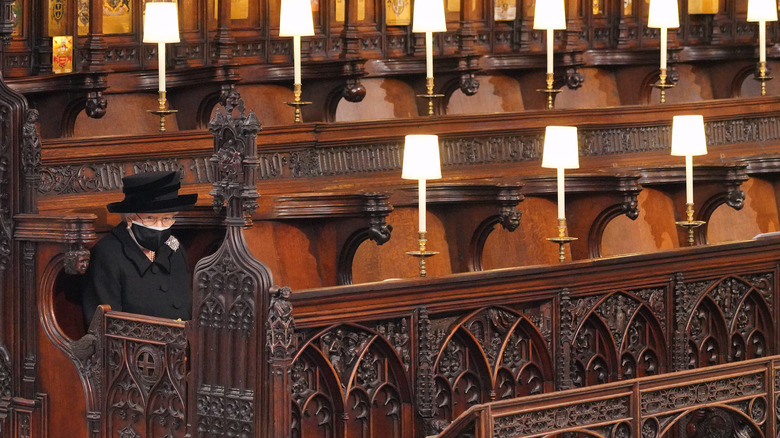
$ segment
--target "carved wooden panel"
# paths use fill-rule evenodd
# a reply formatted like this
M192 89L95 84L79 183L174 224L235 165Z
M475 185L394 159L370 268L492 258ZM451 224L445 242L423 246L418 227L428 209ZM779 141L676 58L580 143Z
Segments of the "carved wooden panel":
M412 390L409 375L411 342L408 319L403 319L379 322L372 327L353 325L335 325L300 337L305 337L292 365L292 426L293 436L403 437L410 436L413 426L409 408L412 402Z
M687 292L683 302L695 307L693 313L686 319L688 340L687 348L688 368L696 367L766 356L774 353L773 335L772 296L774 289L774 273L766 273L741 276L732 276L713 281L702 281L685 284Z
M572 382L574 386L586 386L606 383L617 380L658 374L666 370L667 356L665 316L665 307L666 293L665 288L656 287L630 291L618 291L602 296L592 296L573 300L571 316L572 324L578 327L572 343Z
M532 320L512 309L499 307L489 307L470 312L459 318L438 318L431 321L430 326L424 330L420 355L430 354L432 367L429 376L427 371L421 369L418 379L432 381L431 400L420 400L432 402L429 422L449 422L473 405L497 399L505 399L541 393L549 389L549 383L553 378L553 363L546 338ZM429 409L425 405L420 409Z
M184 437L186 433L186 363L187 343L183 323L168 325L159 324L157 319L139 320L108 314L106 321L105 378L106 398L105 402L106 430L108 436L136 437L157 436Z

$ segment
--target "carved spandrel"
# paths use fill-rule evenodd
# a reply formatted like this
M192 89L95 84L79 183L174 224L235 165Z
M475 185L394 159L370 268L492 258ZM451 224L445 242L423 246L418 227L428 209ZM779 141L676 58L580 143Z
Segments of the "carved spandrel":
M611 295L599 305L596 311L606 323L615 341L618 350L623 342L623 337L629 323L632 319L640 304L637 300L632 297L622 293L616 293Z
M409 321L406 317L399 320L388 321L378 324L374 329L389 342L394 348L404 365L404 368L409 371L411 363L411 341L409 329Z

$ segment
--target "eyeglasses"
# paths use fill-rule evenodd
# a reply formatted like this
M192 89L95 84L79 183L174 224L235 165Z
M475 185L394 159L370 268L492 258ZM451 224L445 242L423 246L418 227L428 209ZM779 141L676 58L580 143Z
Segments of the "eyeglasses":
M148 214L137 214L138 218L139 218L141 223L146 226L156 226L158 223L164 227L168 227L174 224L176 220L173 216L163 216Z

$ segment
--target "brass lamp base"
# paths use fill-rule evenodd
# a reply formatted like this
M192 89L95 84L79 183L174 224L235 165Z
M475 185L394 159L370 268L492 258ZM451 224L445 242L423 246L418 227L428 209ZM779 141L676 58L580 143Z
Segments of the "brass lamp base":
M419 239L419 250L415 251L407 251L406 254L414 257L419 258L419 271L420 277L426 277L427 274L426 269L426 258L439 254L439 252L435 251L426 251L427 233L420 231L418 241Z
M695 229L707 223L705 221L693 220L694 209L692 203L686 203L686 211L687 219L684 221L676 221L676 225L680 226L687 229L688 240L689 246L694 246L695 242Z
M546 89L537 89L536 91L548 94L547 95L546 102L546 109L550 110L554 109L554 101L557 94L561 92L561 90L553 88L554 78L553 73L546 73Z
M294 119L294 123L302 123L301 108L303 106L312 104L312 102L305 101L301 101L301 92L302 94L301 84L294 84L294 101L290 102L284 102L288 105L294 107L295 111Z
M434 115L434 99L444 97L444 94L434 94L433 91L434 85L433 78L428 77L430 78L426 78L426 82L427 94L419 94L415 97L421 98L428 99L428 115L430 116Z
M558 218L558 236L551 238L546 238L546 240L559 244L559 260L561 263L565 262L565 245L579 239L575 237L566 236L566 218Z
M158 109L152 110L147 110L150 114L157 115L160 119L160 132L166 132L165 123L165 116L176 113L179 111L170 109L168 107L166 96L166 91L159 91L158 103L159 105Z
M766 82L773 79L773 77L768 75L768 71L766 66L766 62L759 62L759 74L756 78L754 75L754 79L761 82L761 96L766 96Z
M672 83L666 84L667 74L667 70L662 68L659 77L659 81L657 84L653 84L652 87L660 89L660 103L662 104L666 103L666 99L665 94L667 88L672 88L676 85Z

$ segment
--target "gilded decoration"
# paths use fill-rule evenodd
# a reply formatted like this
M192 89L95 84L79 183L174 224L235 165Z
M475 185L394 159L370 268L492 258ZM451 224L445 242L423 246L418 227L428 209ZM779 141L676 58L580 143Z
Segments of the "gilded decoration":
M132 3L128 0L104 0L103 7L103 30L105 34L117 34L130 33L132 29Z
M410 0L385 0L385 5L386 25L391 26L405 26L411 24L411 4Z

